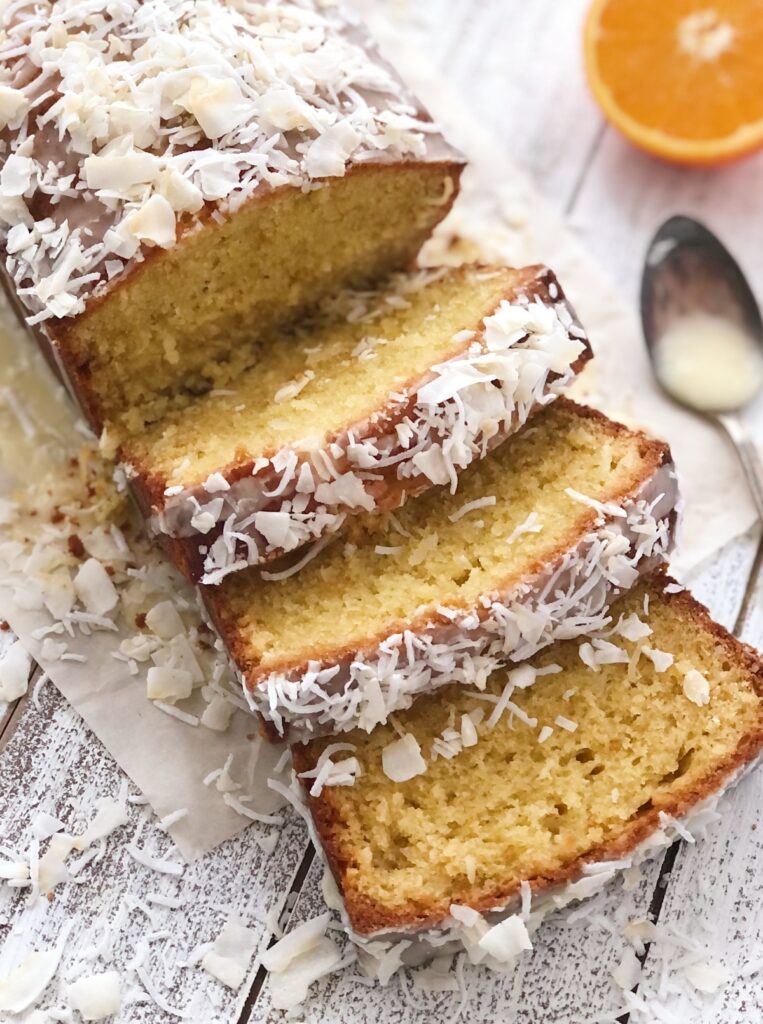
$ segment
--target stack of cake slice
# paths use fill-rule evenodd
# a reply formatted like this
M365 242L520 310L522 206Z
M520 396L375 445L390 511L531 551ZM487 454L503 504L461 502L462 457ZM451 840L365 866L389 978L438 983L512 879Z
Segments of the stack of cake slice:
M559 396L592 354L554 275L545 267L416 268L416 254L456 197L462 163L351 17L319 1L231 4L225 0L129 0L121 5L12 5L5 11L0 59L0 104L5 152L0 182L6 285L173 561L199 588L268 738L293 742L295 785L337 884L347 927L378 976L455 941L476 961L500 966L525 947L544 909L591 893L617 869L664 845L757 755L761 742L761 661L717 627L659 571L671 551L678 493L668 446Z
M189 578L210 585L246 566L267 563L334 532L354 513L396 509L409 496L436 484L457 485L457 474L520 428L535 411L554 398L589 358L590 350L551 272L543 268L468 267L399 273L377 291L346 291L324 305L319 315L274 338L252 357L252 365L223 388L181 398L159 420L120 439L118 458L154 531Z
M311 734L373 727L420 695L456 681L479 688L503 661L520 661L557 638L577 636L604 625L612 598L662 561L670 546L677 490L668 448L561 398L510 440L462 473L456 493L438 487L409 502L394 516L355 519L355 531L328 544L297 572L243 572L204 592L215 622L242 674L252 703L275 734L305 739Z

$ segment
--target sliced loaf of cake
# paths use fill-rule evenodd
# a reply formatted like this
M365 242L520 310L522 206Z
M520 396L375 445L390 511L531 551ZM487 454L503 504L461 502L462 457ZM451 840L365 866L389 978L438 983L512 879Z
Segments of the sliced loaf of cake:
M763 744L763 659L710 620L705 609L658 572L612 607L613 627L587 638L558 642L518 669L493 674L482 691L455 685L401 713L369 736L355 731L342 745L326 739L293 747L294 764L309 811L313 834L336 880L346 923L371 973L388 975L399 961L416 962L431 952L464 945L472 961L503 967L531 943L530 935L547 911L593 894L620 872L718 817L712 812L717 797L757 756ZM527 690L533 676L544 678Z
M222 0L124 0L118 4L41 2L4 4L0 20L0 116L4 137L0 239L7 284L98 433L105 423L153 421L175 394L228 386L255 342L294 319L329 292L366 282L407 266L454 200L463 161L442 137L422 107L386 64L354 16L320 0L233 3Z
M607 623L607 608L617 592L631 587L642 573L660 563L669 551L677 496L675 476L667 446L612 422L595 412L560 398L512 439L463 471L456 494L439 487L409 501L396 515L357 517L350 539L325 539L286 570L248 570L228 577L218 588L204 588L206 604L241 674L251 706L262 715L272 736L289 734L297 738L360 727L369 730L419 695L454 681L483 689L491 672L505 660L521 661L555 639L583 634Z
M156 423L121 442L118 457L149 523L189 578L213 585L237 569L270 561L339 528L349 514L395 509L410 495L438 483L456 489L458 473L522 426L531 413L554 398L591 354L552 273L541 266L522 269L469 267L401 273L379 291L341 293L314 320L261 346L252 364L225 389L179 400Z

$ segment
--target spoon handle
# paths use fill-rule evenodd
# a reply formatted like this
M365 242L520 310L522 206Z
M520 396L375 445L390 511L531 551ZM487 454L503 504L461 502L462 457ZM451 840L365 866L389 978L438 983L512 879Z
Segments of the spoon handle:
M759 518L763 521L763 467L756 446L742 417L735 413L718 414L718 419L735 445L751 491L757 510Z

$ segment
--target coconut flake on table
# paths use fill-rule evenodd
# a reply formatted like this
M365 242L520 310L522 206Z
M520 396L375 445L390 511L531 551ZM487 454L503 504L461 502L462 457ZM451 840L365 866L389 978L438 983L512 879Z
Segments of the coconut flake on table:
M53 891L57 885L67 881L72 877L66 862L73 850L86 851L97 842L106 838L113 832L127 823L126 802L121 796L118 801L111 798L101 798L96 801L96 813L82 835L71 835L56 829L44 854L40 856L37 868L37 885L42 895L47 895ZM45 831L53 827L54 823L63 828L63 823L51 821L47 825Z
M720 964L709 961L703 961L684 967L683 972L690 984L699 991L708 994L714 994L724 987L730 978L730 972Z
M632 919L625 927L622 933L624 937L634 945L635 950L638 955L643 955L645 948L645 943L650 943L656 941L659 935L657 927L654 922L646 919Z
M525 923L519 915L511 915L488 930L478 941L479 948L502 964L508 963L523 951L532 949L532 944Z
M145 620L147 628L158 637L164 640L172 640L175 636L185 633L185 627L175 604L168 599L157 603L146 613Z
M111 578L102 564L96 558L89 558L82 564L73 580L74 591L88 612L97 615L104 615L117 605L119 596Z
M625 991L633 989L638 983L640 979L642 967L638 958L632 950L626 949L620 961L617 965L611 972L612 978L618 986Z
M68 1004L81 1015L83 1021L99 1021L119 1013L121 1006L121 979L118 971L110 971L83 977L67 985L65 992Z
M176 823L188 817L189 813L188 808L180 808L163 816L157 823L157 827L163 831L166 832Z
M248 800L252 797L240 797L230 793L223 793L223 802L241 816L262 824L279 825L283 824L283 820L280 816L276 815L259 812L248 807L243 800Z
M343 960L341 952L334 942L325 935L330 923L330 915L325 913L298 926L264 952L261 957L262 966L269 972L269 980L272 1002L276 1009L292 1009L304 1001L313 982L343 967L350 960Z
M147 697L151 700L181 700L190 696L193 689L193 678L190 672L183 669L154 666L148 669L147 678Z
M254 930L245 925L241 919L235 915L231 915L214 941L211 948L204 956L201 961L202 968L231 990L238 991L246 977L248 967L257 945L257 936Z
M0 860L0 880L16 882L25 882L29 880L30 876L30 872L29 865L24 861L20 861Z
M166 874L181 877L184 872L183 865L175 861L170 861L165 857L161 857L153 854L144 848L140 847L134 841L124 847L132 858L138 863L150 869L162 874Z
M225 731L229 725L235 709L234 704L223 696L213 696L201 716L200 721L202 725L214 731Z
M32 665L32 659L20 641L16 640L7 648L0 661L0 702L11 702L23 696L27 691Z
M29 1008L38 1001L57 972L67 938L73 926L71 923L64 926L57 945L54 949L32 952L8 975L0 980L0 1010L10 1013L20 1013Z

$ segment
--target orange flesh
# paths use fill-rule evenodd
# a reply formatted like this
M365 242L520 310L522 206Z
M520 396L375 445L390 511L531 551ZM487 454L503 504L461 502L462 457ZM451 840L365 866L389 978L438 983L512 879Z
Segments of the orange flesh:
M610 120L638 145L659 155L688 162L705 163L737 156L763 143L763 64L759 56L763 48L763 7L745 0L725 0L720 6L693 0L595 0L586 23L585 55L589 80L594 93Z

